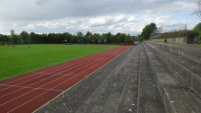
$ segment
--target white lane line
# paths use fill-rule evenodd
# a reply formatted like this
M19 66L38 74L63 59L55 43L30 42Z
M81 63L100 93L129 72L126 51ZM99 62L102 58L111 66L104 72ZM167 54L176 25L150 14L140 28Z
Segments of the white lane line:
M10 112L20 107L20 106L10 111L8 112ZM89 68L92 68L94 66L88 68L86 69L89 70ZM53 88L57 87L59 85L61 84L58 84L58 85L54 87ZM24 103L23 105L27 103L29 102ZM102 63L104 61L103 59ZM73 78L72 76L71 80ZM43 94L38 95L40 96L41 95ZM38 97L39 96L36 97L34 99ZM45 93L48 91L44 92ZM122 53L121 51L120 53ZM112 60L111 58L110 60ZM100 60L100 59L99 58L99 60ZM69 78L69 80L70 80L70 79ZM66 82L66 81L65 80L65 82ZM32 98L32 100L33 100L33 99ZM30 99L30 101L31 101L31 100ZM21 106L22 106L22 105L21 104Z
M48 79L49 78L53 77L61 73L56 73L56 74L53 74L51 75L51 73L47 73L47 74L41 75L39 74L39 75L29 80L26 81L18 82L18 84L15 84L15 85L18 85L35 79L49 75L48 77L45 78L45 79L41 79L40 81L37 81L37 82L32 83L32 84L37 83L41 81ZM67 68L67 67L69 67L69 66L67 66L62 68L63 69L67 68L67 70L64 71L67 71L69 70L76 67L77 64L79 63L79 64L85 61L79 62L77 64L74 64L71 66L71 68ZM3 90L9 89L11 87L5 88L1 90L0 91L3 91ZM62 69L59 69L52 72L55 72ZM30 85L32 85L30 84ZM50 75L49 74L50 74Z
M6 102L6 103L0 105L1 106L7 103L8 102L15 100L20 97L22 97L22 96L31 92L33 91L28 91L30 92L25 93L22 95L18 97ZM37 88L40 88L55 81L61 78L65 77L66 76L62 76L58 78L53 81L47 83ZM0 97L1 98L5 97L6 95L11 94L11 93L9 93L5 95ZM12 93L13 93L23 89L23 88L20 89L13 92ZM95 62L93 62L90 63L86 65L90 65L94 63ZM68 79L68 80L73 78L74 76ZM77 70L74 70L76 71L80 69L79 67ZM94 61L96 62L98 61ZM84 62L83 64L85 64ZM82 66L81 68L83 68ZM75 71L73 71L73 72L74 72ZM71 73L72 73L72 72L71 71ZM69 74L70 74L70 73L69 72ZM65 81L64 80L64 82L65 82ZM63 82L62 81L62 83L63 83ZM61 83L60 82L60 84L61 84Z
M62 65L58 65L51 68L47 68L49 67L45 68L41 69L42 70L37 70L37 71L25 74L25 76L21 78L22 77L18 76L19 77L21 77L19 79L9 81L8 79L9 82L4 83L4 82L1 83L8 84L19 81L23 81L23 79L27 79L26 78L34 76L36 74L38 74L43 73L48 71L53 70L57 71L64 68L67 67L71 67L72 66L71 63L65 62L67 63L62 64ZM79 58L77 62L75 61L73 62L79 63L80 63L80 62ZM65 67L63 67L61 66L65 65L63 64L66 64ZM60 69L57 69L55 70L56 69L54 68L58 68ZM85 60L83 59L82 59L83 61ZM60 67L61 67L62 67L61 69Z
M8 113L13 111L22 106L28 103L42 95L48 92L49 91L45 91L45 92L33 98L28 101L27 101L19 106L9 111ZM75 77L74 75L72 78L68 79L68 80L61 83L53 87L52 89L56 88L56 87L61 85L68 81L69 81ZM8 102L14 101L12 100ZM0 106L5 105L3 104L1 105ZM7 101L5 104L8 103ZM16 97L15 101L17 99ZM94 61L97 62L99 61ZM91 68L90 66L89 68ZM20 98L19 96L18 98ZM99 58L99 60L100 60L100 59ZM101 63L101 62L100 61L100 63ZM93 68L93 65L92 66ZM88 68L87 67L87 69L88 69Z

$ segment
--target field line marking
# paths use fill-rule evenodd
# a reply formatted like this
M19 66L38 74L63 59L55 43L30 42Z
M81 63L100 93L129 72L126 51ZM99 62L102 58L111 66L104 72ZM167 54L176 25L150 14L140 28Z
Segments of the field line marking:
M61 67L61 66L66 65L67 66L66 64L70 65L71 63L74 63L72 62L68 64L68 62L66 62L61 65L58 64L58 65L55 65L55 66L50 66L51 67L53 67L48 69L48 67L43 68L39 70L37 70L32 72L30 72L30 74L29 73L24 74L24 76L22 75L24 77L20 78L20 76L17 76L18 78L16 80L8 82L7 84L9 84L17 81L19 81L23 79L29 78L28 77L31 77L34 76L35 74L40 74L40 73L43 73L49 71L49 70L53 70L54 68L58 68ZM38 71L44 70L42 72L38 72ZM84 59L80 59L84 61ZM13 78L12 80L16 78ZM77 61L79 63L79 61ZM4 80L2 81L3 82ZM46 69L47 68L47 70ZM32 74L32 73L34 73ZM30 75L28 76L28 75ZM8 80L9 81L9 79ZM76 62L76 61L75 61ZM61 68L62 69L62 68ZM44 72L43 72L44 71ZM18 79L19 78L19 79ZM10 79L11 80L11 79ZM6 81L6 80L5 80Z
M27 101L19 106L14 108L15 109L10 110L8 113L13 111L18 108L28 103L29 102L30 102L35 99L49 91L50 90L46 91L43 93L35 97L28 101ZM65 81L57 85L52 88L53 89L62 84L65 82L67 81ZM74 75L73 77L72 77L69 79L67 80L69 81L75 77ZM16 97L15 101L17 99ZM19 98L22 96L18 97ZM11 101L13 101L12 99ZM2 106L1 104L0 106ZM7 101L7 103L8 103L8 102ZM5 104L6 104L6 103L5 102Z
M67 74L63 74L63 76L57 77L59 78L52 80L54 81L48 82L46 83L39 87L39 88L46 85L47 84L51 83L61 78L66 76L71 75L71 73L72 73L80 69L81 68L83 67L81 67L73 71L72 72ZM12 92L8 93L7 94L0 97L1 98L13 93L14 93L23 89L23 88L16 90ZM39 80L38 82L36 82L32 84L28 85L29 86L37 83L40 82ZM48 79L47 77L46 79L42 79L41 81L45 80ZM56 76L60 74L58 74L53 75ZM84 62L83 65L85 64ZM16 84L15 86L17 86ZM92 63L93 63L93 62L92 61Z
M9 111L10 112L20 107L19 105L17 108L11 110L11 111ZM59 84L51 89L55 88L56 87L61 84ZM87 68L87 71L89 68L92 68L94 66ZM49 90L45 91L44 93L48 92ZM29 102L29 101L23 104L23 105ZM68 81L71 80L73 77L71 79L68 79ZM39 95L39 96L42 95L43 93ZM33 99L37 98L38 96ZM33 100L32 98L30 101ZM120 52L121 54L122 52ZM75 70L76 72L77 70ZM66 81L64 81L65 83ZM113 58L114 59L115 57ZM103 62L104 60L102 61ZM104 59L104 58L103 59ZM97 60L97 59L96 59ZM100 59L99 59L100 60ZM112 59L111 59L112 60ZM93 72L93 71L92 71ZM81 72L80 72L81 73ZM62 82L63 83L63 82ZM21 105L22 106L22 105Z
M47 85L47 84L51 83L65 76L62 76L54 80L54 81L49 82L37 88L41 88L43 86ZM10 102L10 101L13 101L33 91L30 91L20 96L13 99L12 99L13 100L7 101ZM1 98L5 97L5 96L23 89L23 88L20 89L13 92L9 93L0 97ZM73 78L74 76L70 78L67 81L68 81ZM79 70L81 68L83 68L81 67L76 70L75 71ZM90 65L93 64L93 62L87 65ZM7 103L7 102L3 104L0 105L1 106ZM61 83L56 86L60 85ZM94 61L94 62L97 62L97 61ZM53 87L52 89L55 88ZM65 80L64 82L66 82ZM74 71L73 71L74 72ZM72 73L72 72L71 72ZM76 75L75 75L76 76ZM63 83L63 82L62 82Z
M44 79L42 79L39 81L35 82L31 84L30 85L34 84L38 82L40 82L47 79L58 75L59 74L61 73L55 73L57 74L52 74L52 76L50 76ZM30 81L41 77L46 76L45 73L44 75L40 75L29 80L28 81ZM65 71L67 71L75 67L77 66L71 66L71 68L67 68L69 69ZM24 82L21 82L17 84L14 85L16 85L21 84L25 82L28 82L26 81L22 81ZM0 91L3 91L9 88L11 87L9 87L7 88L5 88L1 90ZM59 70L62 70L60 69L56 70L52 72L55 72ZM63 69L67 67L68 66L61 68ZM75 65L79 64L77 63L78 64L73 64ZM46 73L49 74L51 73ZM83 60L83 62L84 62L84 61ZM35 75L35 74L34 73L34 75ZM17 79L17 81L18 81L18 80ZM15 82L16 82L16 81L15 80Z

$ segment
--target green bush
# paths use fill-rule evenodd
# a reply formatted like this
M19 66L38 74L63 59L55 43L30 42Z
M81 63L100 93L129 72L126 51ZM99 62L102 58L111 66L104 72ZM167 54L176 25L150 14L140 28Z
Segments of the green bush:
M164 39L165 44L167 41L167 39Z

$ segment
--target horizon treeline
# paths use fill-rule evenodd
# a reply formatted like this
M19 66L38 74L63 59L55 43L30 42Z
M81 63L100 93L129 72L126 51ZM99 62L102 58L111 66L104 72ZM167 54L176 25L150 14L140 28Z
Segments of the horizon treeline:
M40 34L38 34L33 32L29 33L25 31L23 31L19 34L15 34L13 33L10 37L3 35L0 36L0 43L1 45L10 44L62 44L66 43L73 44L119 44L126 45L133 44L134 37L132 37L128 34L122 33L118 33L114 35L110 33L111 32L101 34L97 33L92 33L88 31L85 35L81 32L77 32L77 34L73 35L67 32L61 33L50 33L44 34L46 33Z

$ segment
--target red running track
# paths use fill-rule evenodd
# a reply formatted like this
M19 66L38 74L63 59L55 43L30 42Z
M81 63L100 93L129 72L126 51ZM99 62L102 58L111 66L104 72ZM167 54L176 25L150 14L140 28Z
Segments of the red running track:
M119 47L113 49L102 52L81 58L53 66L49 67L19 76L9 79L2 81L0 81L0 113L27 113L32 112L55 97L62 92L81 80L85 77L89 75L96 70L129 48L131 46L117 46Z

